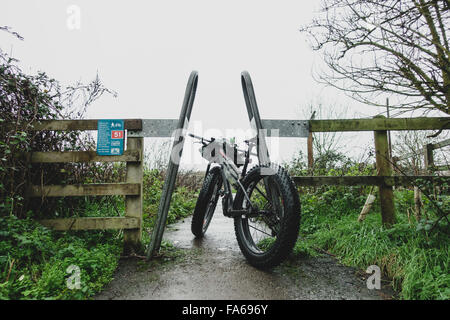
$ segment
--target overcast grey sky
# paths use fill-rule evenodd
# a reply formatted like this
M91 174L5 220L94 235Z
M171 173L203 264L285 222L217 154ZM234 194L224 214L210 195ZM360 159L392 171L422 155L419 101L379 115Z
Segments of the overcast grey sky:
M301 25L310 22L320 1L261 1L234 0L126 1L2 0L0 7L0 25L10 26L24 37L24 41L17 40L7 33L0 33L1 48L19 59L24 71L32 73L41 70L65 84L81 80L85 82L92 80L97 72L106 86L118 92L118 98L106 96L95 102L88 111L88 118L178 118L188 76L193 69L199 71L199 83L191 121L201 121L202 129L215 128L220 130L249 127L240 81L240 72L247 69L252 77L262 118L305 119L303 109L312 101L321 101L325 104L335 103L349 107L349 116L370 116L378 111L371 107L362 107L336 90L315 83L311 75L312 65L320 65L320 55L311 50L304 36L298 30ZM299 149L305 150L306 139L282 139L280 146L283 161ZM66 10L75 4L80 10L80 28L70 29L67 21L73 16ZM371 141L364 139L363 144L368 145Z

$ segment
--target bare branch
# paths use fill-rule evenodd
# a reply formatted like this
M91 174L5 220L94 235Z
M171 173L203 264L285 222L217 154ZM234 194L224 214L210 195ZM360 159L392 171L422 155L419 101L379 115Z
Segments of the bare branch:
M309 35L313 49L322 52L327 69L316 73L318 81L345 91L351 97L359 101L373 105L384 105L378 101L380 94L387 93L397 97L397 102L391 98L393 108L413 110L417 109L428 110L439 110L450 115L450 61L449 40L450 12L448 0L324 0L321 13L308 25L299 30Z

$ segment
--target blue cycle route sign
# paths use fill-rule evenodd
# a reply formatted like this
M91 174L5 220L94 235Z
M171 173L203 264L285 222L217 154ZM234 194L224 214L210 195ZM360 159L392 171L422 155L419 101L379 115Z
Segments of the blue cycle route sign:
M102 155L106 156L113 155L122 155L124 148L124 120L98 120L97 152L98 155Z

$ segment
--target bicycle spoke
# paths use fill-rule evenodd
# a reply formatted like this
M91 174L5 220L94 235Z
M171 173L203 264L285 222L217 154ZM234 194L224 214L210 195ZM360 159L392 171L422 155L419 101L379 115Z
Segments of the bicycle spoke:
M270 202L266 195L255 185L255 189L270 203Z
M267 235L271 237L271 234L268 234L268 233L257 228L249 224L249 228L250 227L258 231Z

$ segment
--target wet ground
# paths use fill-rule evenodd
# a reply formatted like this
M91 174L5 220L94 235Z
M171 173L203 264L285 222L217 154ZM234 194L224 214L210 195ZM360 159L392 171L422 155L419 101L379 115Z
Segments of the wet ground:
M165 232L164 239L169 240L176 248L174 257L160 258L148 264L136 259L121 259L113 281L99 294L94 298L99 299L199 299L203 300L216 299L269 299L273 300L284 299L389 299L393 291L388 287L382 286L381 290L368 290L366 284L367 274L358 270L341 265L331 256L312 258L301 258L291 257L281 265L270 271L263 271L256 269L248 264L239 249L234 233L233 220L224 217L219 205L205 237L201 240L195 239L190 230L191 217L171 226Z

